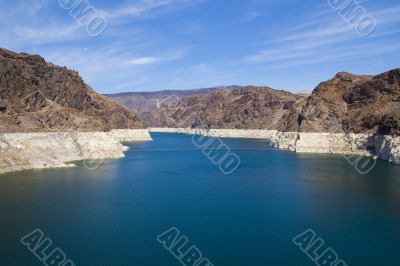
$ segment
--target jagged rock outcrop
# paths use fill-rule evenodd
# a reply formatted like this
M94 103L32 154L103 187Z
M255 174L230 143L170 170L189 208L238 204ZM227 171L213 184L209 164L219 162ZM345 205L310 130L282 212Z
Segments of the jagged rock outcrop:
M380 135L382 136L377 136L375 140L375 151L378 157L383 160L386 160L394 164L399 165L400 165L400 137L395 137L387 136Z
M220 90L212 93L192 96L182 98L179 102L168 104L154 111L141 114L141 116L147 125L152 127L191 128L215 128L219 129L223 128L240 129L277 129L282 118L291 108L306 98L304 96L298 95L285 91L274 90L267 87L243 87L232 91Z
M231 91L219 91L211 93L186 97L176 103L168 104L154 111L141 114L142 118L151 127L191 128L238 129L274 129L284 132L327 133L349 133L399 136L400 132L400 69L395 69L376 76L356 75L344 72L340 72L332 79L318 85L308 97L262 87L245 87Z
M106 131L112 129L133 129L145 127L139 117L132 111L113 100L94 92L82 79L77 72L48 63L41 56L22 53L16 53L0 48L0 132L32 132L55 131Z
M383 135L399 135L400 131L400 69L395 69L376 76L365 76L355 75L343 72L339 73L331 80L321 83L306 100L303 106L291 109L291 116L286 116L281 122L280 130L285 131L314 132L370 134Z
M348 113L344 120L343 125L345 131L351 131L355 133L366 132L383 135L400 135L400 69L395 69L376 76L365 82L356 84L344 97L348 107Z

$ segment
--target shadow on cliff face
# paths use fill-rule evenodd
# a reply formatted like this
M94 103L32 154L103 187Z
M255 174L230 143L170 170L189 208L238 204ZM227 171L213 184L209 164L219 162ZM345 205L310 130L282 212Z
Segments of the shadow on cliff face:
M378 130L378 134L383 135L400 135L400 126L398 120L391 116L389 116L385 115L381 120L379 124Z

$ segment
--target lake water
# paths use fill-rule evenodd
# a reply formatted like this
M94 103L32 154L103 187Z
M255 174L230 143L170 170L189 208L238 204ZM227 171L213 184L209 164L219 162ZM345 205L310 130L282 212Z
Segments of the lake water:
M84 166L68 169L28 171L0 176L0 265L5 266L43 265L37 257L21 244L20 238L38 228L77 265L130 265L155 266L182 265L158 240L157 236L174 226L187 237L190 245L194 245L215 265L315 265L313 261L294 244L292 239L306 230L311 229L349 265L400 265L400 168L381 161L369 175L360 175L340 156L301 155L289 152L268 149L262 141L230 139L223 140L241 159L240 167L231 175L225 175L201 151L195 149L190 136L174 134L153 134L154 142L130 144L131 149L125 159L108 161L95 171L87 171Z

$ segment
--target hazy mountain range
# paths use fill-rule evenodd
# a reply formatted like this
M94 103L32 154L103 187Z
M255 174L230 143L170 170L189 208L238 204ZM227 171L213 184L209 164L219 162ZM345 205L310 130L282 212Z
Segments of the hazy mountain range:
M177 102L183 97L191 96L195 95L211 93L220 90L231 90L241 87L235 85L233 86L224 86L208 88L197 89L189 90L167 90L147 92L129 92L113 94L105 94L105 96L112 98L116 100L122 104L139 113L151 111L157 109L161 106L170 103Z

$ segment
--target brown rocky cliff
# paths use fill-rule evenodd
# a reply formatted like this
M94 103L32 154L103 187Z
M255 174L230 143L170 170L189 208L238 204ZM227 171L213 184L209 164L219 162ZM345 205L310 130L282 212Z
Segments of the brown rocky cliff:
M181 98L189 96L211 93L220 90L227 90L229 91L241 87L234 85L232 86L227 86L207 88L188 90L168 90L160 91L138 92L129 92L113 94L105 94L105 96L109 97L118 101L118 102L139 113L148 112L158 109L160 104L165 104L177 102Z
M276 129L280 120L291 108L306 97L297 95L284 91L279 91L266 87L242 87L231 91L221 90L211 93L186 97L182 98L179 102L166 105L159 109L154 111L141 114L141 116L148 126L157 127L178 127L195 128L258 129Z
M285 132L353 133L362 133L400 136L400 69L395 69L376 76L356 75L345 72L340 72L333 78L318 85L310 96L298 95L265 87L244 87L230 91L219 91L211 93L183 98L180 102L166 105L158 110L141 114L142 118L152 127L176 127L228 129L275 129Z
M280 130L285 131L347 133L364 133L390 135L400 135L400 91L399 87L400 81L400 69L395 69L376 76L365 76L355 75L344 72L340 72L331 80L321 83L306 100L303 106L298 106L291 109L291 116L284 117L281 122Z
M347 112L347 104L345 101L344 97L355 84L370 79L368 76L359 76L344 72L340 72L331 80L319 84L305 102L296 118L297 128L285 129L290 131L313 132L333 132L337 133L342 131L341 127L337 126L342 124L344 118Z
M134 112L114 101L93 91L83 80L77 72L48 63L40 56L22 53L18 54L4 49L0 49L0 131L5 132L65 131L75 130L88 131L106 131L112 129L125 129L144 128L145 126Z
M345 131L351 131L356 133L365 132L387 135L400 135L400 69L395 69L376 76L365 82L356 84L345 96L345 100L348 106L348 113L343 124Z

